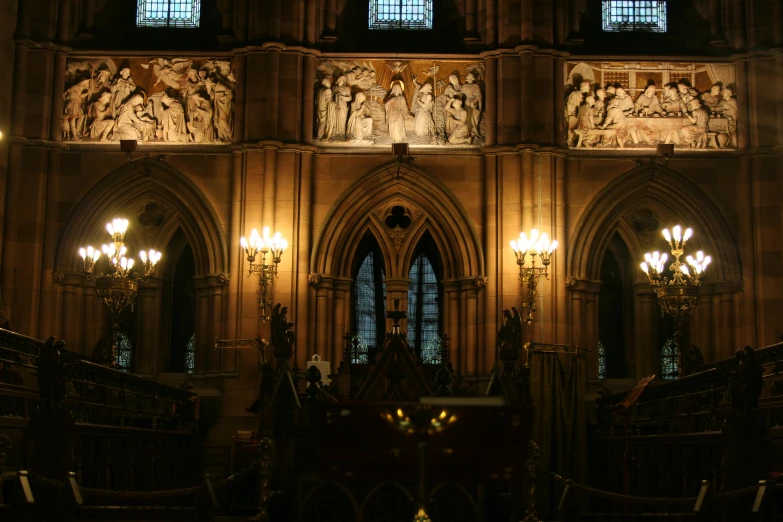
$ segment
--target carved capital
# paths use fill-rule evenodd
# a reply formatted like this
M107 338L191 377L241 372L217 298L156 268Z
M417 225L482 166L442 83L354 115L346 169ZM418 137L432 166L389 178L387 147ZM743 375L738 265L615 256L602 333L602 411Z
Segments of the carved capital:
M229 281L229 275L222 272L221 272L217 274L217 281L223 286L227 285Z
M52 282L55 284L59 284L65 279L65 275L63 272L55 270L56 271L53 271L51 276L52 278Z
M488 283L488 278L485 276L481 275L477 275L473 280L474 287L478 290L482 289L486 287Z
M309 274L308 275L308 284L312 286L316 286L320 283L322 278L320 274L316 273L311 273Z

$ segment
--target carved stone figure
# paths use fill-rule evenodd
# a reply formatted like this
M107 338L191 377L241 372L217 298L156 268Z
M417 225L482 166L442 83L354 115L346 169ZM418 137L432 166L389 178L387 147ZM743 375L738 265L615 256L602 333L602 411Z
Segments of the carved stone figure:
M468 114L468 126L470 135L474 137L480 137L480 130L479 126L482 110L482 104L481 89L479 85L475 83L475 78L473 73L468 73L465 78L465 82L461 87L461 91L465 98L465 109Z
M74 60L68 62L63 119L63 135L66 140L88 139L102 142L124 139L137 139L143 141L162 141L170 143L204 143L232 141L233 136L234 86L236 81L230 69L230 62L218 60L199 61L189 58L158 58L138 65L146 69L150 68L157 79L148 92L138 88L128 65L117 70L110 58L97 60ZM179 120L185 125L185 139L180 131ZM133 98L131 115L125 108ZM172 101L163 102L164 94ZM161 91L161 84L165 85L165 91Z
M407 101L403 94L403 84L399 80L392 83L391 93L385 104L387 121L389 128L389 134L393 142L402 142L406 140L405 119L408 113Z
M348 121L346 133L348 139L357 140L367 140L371 137L373 129L373 120L370 115L370 110L365 104L366 95L362 92L358 92L351 106L351 113Z
M142 94L136 94L126 101L118 112L115 127L115 138L121 140L141 140L153 133L156 126L154 120L144 113L144 100Z
M434 105L434 99L432 95L432 85L426 82L418 91L414 98L412 110L415 114L415 122L414 131L417 136L430 136L434 134L435 128L432 113Z
M661 106L665 113L672 114L686 112L686 109L683 105L678 93L677 84L671 83L664 86L663 101L661 102Z
M710 110L714 109L718 105L722 99L721 93L722 89L722 84L716 83L711 87L710 91L701 94L701 99L704 107Z
M503 311L503 322L496 336L496 345L500 355L500 360L515 360L519 353L522 347L522 339L523 327L521 317L517 309L513 306L511 311L507 309Z
M596 90L594 110L594 120L596 125L601 124L606 114L607 108L606 91L600 88Z
M212 141L214 136L214 132L212 123L213 119L213 111L210 101L204 97L200 91L191 95L189 99L192 111L189 115L189 119L187 126L190 136L191 141L198 143L203 143Z
M632 99L628 96L626 92L621 86L616 89L616 95L617 105L626 117L634 112L634 103Z
M737 103L733 96L732 90L725 87L722 91L722 100L713 110L727 119L727 132L725 136L718 135L719 144L722 146L729 144L736 148L737 140L736 134L737 126Z
M101 95L98 100L90 105L90 109L88 115L92 120L90 127L90 138L96 138L103 142L108 141L108 137L114 127L115 122L111 117L112 110L110 104L112 94L108 91L104 91Z
M595 116L594 112L595 100L594 96L587 96L583 104L580 106L577 119L577 130L583 132L584 136L582 140L582 144L587 147L593 146L598 140L598 136L588 134L587 131L595 129Z
M707 142L707 137L708 115L706 110L702 107L698 98L691 98L688 107L689 111L686 115L691 124L683 127L681 131L683 143L691 147L704 148Z
M279 302L273 309L271 320L271 343L275 348L276 353L279 348L290 348L293 344L295 340L295 334L291 329L295 324L288 321L286 316L287 312L287 307L282 307Z
M448 102L445 109L449 115L447 121L447 126L448 142L455 145L460 144L468 144L471 140L468 129L467 120L467 112L462 107L462 99L457 96Z
M112 116L116 119L121 108L128 98L136 89L136 85L134 79L132 78L130 68L124 67L119 71L119 75L113 82L111 86L112 98L111 97Z
M82 135L81 129L85 119L84 104L89 92L90 79L85 79L69 88L64 95L65 105L65 111L63 127L64 138L78 140Z
M336 105L332 98L331 77L326 77L322 80L320 89L318 90L316 103L317 109L317 123L318 121L317 139L327 139L334 134L329 127L330 125L335 126L337 117L336 112Z
M653 84L647 86L643 93L638 96L634 104L634 112L640 116L651 116L654 114L662 115L663 111L661 107L658 99L655 93L655 85Z
M212 92L214 101L214 117L217 139L224 142L231 141L233 137L233 115L234 105L232 88L222 81L218 81L214 85Z
M185 120L185 114L181 103L164 93L161 99L164 106L162 120L163 140L173 143L185 143L188 139L187 126Z
M336 132L335 136L340 137L346 136L346 128L349 110L348 103L351 99L351 91L350 87L346 85L346 76L342 76L337 79L336 86L333 93L334 101L336 105Z

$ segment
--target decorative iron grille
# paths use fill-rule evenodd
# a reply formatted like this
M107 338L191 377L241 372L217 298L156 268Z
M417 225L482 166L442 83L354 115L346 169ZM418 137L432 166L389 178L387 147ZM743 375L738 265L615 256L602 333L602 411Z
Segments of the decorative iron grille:
M608 32L633 31L666 32L667 28L667 2L662 0L603 0L602 7L603 30Z
M598 379L607 379L607 358L606 349L599 339L598 344Z
M200 0L138 0L137 5L137 27L163 27L186 28L195 28L199 27L200 19Z
M425 30L432 29L432 0L369 0L369 28L374 30L395 29L402 29Z
M664 344L661 350L661 378L668 380L672 380L677 378L679 374L678 344L674 338L669 338Z
M194 373L195 365L195 351L196 345L195 332L190 338L187 343L185 353L185 372L189 374Z
M116 359L117 369L126 372L131 372L133 346L129 337L124 332L118 332L116 344Z

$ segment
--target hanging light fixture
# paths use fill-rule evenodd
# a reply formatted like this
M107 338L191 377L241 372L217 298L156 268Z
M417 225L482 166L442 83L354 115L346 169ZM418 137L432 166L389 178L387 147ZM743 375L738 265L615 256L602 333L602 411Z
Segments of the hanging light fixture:
M697 305L700 291L706 271L711 262L711 257L698 250L695 257L688 255L684 264L680 259L684 254L685 243L694 235L692 229L688 228L683 231L681 225L677 225L670 231L664 228L663 235L669 245L674 261L668 268L670 276L666 274L666 263L669 258L667 253L654 252L645 254L645 261L640 264L656 294L662 313L667 314L671 317L675 325L674 337L677 344L679 356L679 369L682 376L683 330L689 317Z
M129 224L128 220L117 218L106 224L106 229L112 238L110 243L102 245L101 251L89 246L80 248L79 253L83 263L83 269L88 279L96 281L96 294L99 299L109 310L112 330L112 364L117 367L117 339L122 312L135 301L138 291L138 282L144 282L153 275L156 267L162 256L160 252L151 249L147 252L143 251L139 253L143 269L143 277L133 270L136 261L128 255L124 240ZM103 253L109 262L107 271L93 275L96 264Z

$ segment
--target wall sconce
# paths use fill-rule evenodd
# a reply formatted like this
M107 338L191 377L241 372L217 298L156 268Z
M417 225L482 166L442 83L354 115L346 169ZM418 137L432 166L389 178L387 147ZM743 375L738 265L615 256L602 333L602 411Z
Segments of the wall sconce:
M249 240L244 237L240 238L240 243L245 252L250 265L248 277L253 273L259 278L259 306L262 312L261 320L265 322L269 319L268 312L271 308L272 304L269 294L269 286L278 273L278 268L282 255L288 244L279 232L270 237L268 227L264 227L261 236L256 229L252 229ZM270 252L272 256L271 263L267 265L266 256ZM260 252L261 256L260 263L256 263L256 257Z
M519 269L519 276L520 282L527 285L527 299L522 304L528 311L525 323L531 325L536 307L535 301L538 295L537 289L539 280L543 277L548 278L548 266L551 261L552 252L557 248L558 242L550 239L546 233L539 234L538 230L532 229L528 236L522 232L518 241L511 240L510 245L516 256ZM540 257L542 266L536 267L536 257ZM529 255L530 266L525 266L526 259Z

